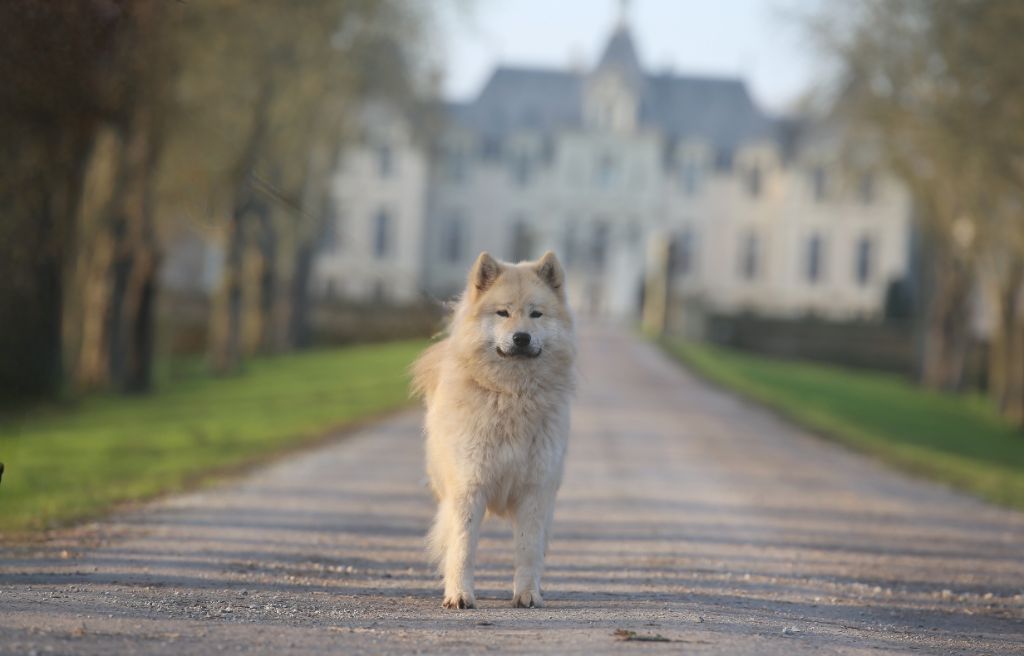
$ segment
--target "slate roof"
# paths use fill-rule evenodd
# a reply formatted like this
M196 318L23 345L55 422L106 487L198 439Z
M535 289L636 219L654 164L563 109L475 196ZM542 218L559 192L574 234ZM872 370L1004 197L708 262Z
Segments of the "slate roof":
M580 126L582 122L583 76L564 71L507 67L498 67L476 100L456 106L452 119L461 125L491 137L499 137L511 131L526 130L549 132Z
M531 131L549 134L562 130L582 127L584 89L597 72L613 68L620 72L640 98L640 126L660 130L669 140L696 139L706 141L719 151L730 151L747 140L773 135L773 121L755 105L742 79L644 73L628 30L620 26L613 35L593 74L558 70L504 66L498 67L475 100L465 103L448 103L448 117L454 124L475 132L490 140L499 139L514 131Z

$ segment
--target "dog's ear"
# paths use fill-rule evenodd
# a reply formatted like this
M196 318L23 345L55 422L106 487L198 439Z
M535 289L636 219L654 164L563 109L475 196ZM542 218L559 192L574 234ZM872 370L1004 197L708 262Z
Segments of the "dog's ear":
M535 269L538 276L556 292L561 293L564 282L564 272L554 252L548 251L535 263Z
M469 283L472 289L475 289L477 293L481 293L487 290L497 279L502 271L501 264L491 256L488 252L484 251L478 257L471 270L469 277Z

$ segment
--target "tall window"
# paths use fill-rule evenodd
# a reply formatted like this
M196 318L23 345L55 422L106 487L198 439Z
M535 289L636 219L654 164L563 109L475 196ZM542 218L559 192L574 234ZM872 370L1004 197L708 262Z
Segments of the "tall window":
M698 163L691 159L687 159L682 168L682 185L684 193L689 196L693 196L697 194L699 189L701 172Z
M819 165L815 167L812 173L812 191L815 202L821 203L826 200L827 190L827 173L824 166Z
M525 219L519 218L512 224L511 245L511 254L510 261L517 262L529 259L532 255L533 249L533 240L531 230Z
M673 274L677 274L683 276L689 276L695 269L695 243L696 239L693 230L687 229L674 240L673 239L670 261L670 269Z
M392 148L386 144L379 144L376 148L376 159L378 175L382 178L387 178L392 175L394 166Z
M806 277L809 283L813 285L818 283L822 277L823 259L823 238L819 235L814 235L807 241L806 264Z
M756 198L761 195L762 187L762 172L761 167L757 164L753 164L747 171L747 189L750 196Z
M392 246L391 241L391 215L384 209L380 209L375 217L373 224L373 236L374 256L378 259L383 259L390 255Z
M444 157L446 173L449 180L453 182L461 182L465 180L466 174L467 157L464 149L460 147L452 147L447 150Z
M740 270L741 276L747 280L753 280L757 278L759 274L761 253L760 252L760 241L757 234L753 232L749 232L743 237L741 245Z
M459 214L454 214L448 219L443 236L442 255L445 260L450 263L457 263L461 261L463 252L464 230L465 223Z
M860 177L858 190L861 203L865 205L870 205L874 202L875 196L875 176L870 172L865 172Z
M332 198L328 195L324 200L323 211L323 235L321 241L321 251L329 253L340 252L343 244L342 237L342 223L343 219L339 212L336 204Z
M564 265L567 267L573 266L575 262L577 253L578 231L577 223L575 219L570 218L566 223L563 235L563 241L562 252Z
M603 270L606 262L607 256L609 231L609 227L607 223L603 221L599 221L594 224L591 244L590 255L591 261L596 270Z
M609 188L615 183L617 174L617 165L614 157L610 154L604 154L598 159L596 174L596 181L598 185L603 188Z
M526 152L519 152L513 155L512 167L513 177L517 185L524 187L528 185L531 179L532 171L532 163L529 156Z
M870 238L865 236L858 241L857 246L855 268L856 280L860 286L866 286L871 280L873 264L873 242Z

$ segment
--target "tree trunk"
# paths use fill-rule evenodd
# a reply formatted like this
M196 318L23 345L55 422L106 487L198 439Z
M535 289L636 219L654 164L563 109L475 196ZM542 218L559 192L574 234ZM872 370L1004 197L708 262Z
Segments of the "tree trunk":
M1020 321L1020 291L1024 274L1024 268L1018 263L1013 266L1006 276L991 274L986 286L987 296L993 311L992 332L989 343L989 352L987 378L987 392L1002 412L1006 412L1013 393L1011 389L1014 372L1013 363L1016 356L1014 340L1016 327Z
M273 218L274 211L268 211L261 218L259 234L259 258L260 266L257 272L258 280L256 281L255 298L256 304L254 320L259 324L254 336L254 350L263 353L272 353L276 351L275 326L274 315L277 304L277 277L279 272L277 246L278 237Z
M110 224L111 216L120 191L123 164L124 144L121 132L108 124L98 130L87 169L80 209L77 219L78 235L78 250L73 271L69 276L65 302L64 341L74 364L72 374L77 390L90 390L109 384L110 313L112 278L115 244Z
M924 386L934 389L954 391L962 388L966 359L970 338L970 307L972 279L965 264L954 260L948 253L937 251L933 254L924 329L921 370L921 379Z
M74 252L74 225L91 138L91 126L72 123L58 126L22 124L17 130L5 131L2 138L4 179L0 185L0 204L4 209L0 230L0 315L8 319L0 323L0 400L54 396L61 391L63 380L63 296L68 254Z
M232 212L228 224L225 247L225 261L222 283L213 303L211 323L211 365L215 373L224 374L235 372L240 364L240 333L242 292L241 285L241 270L245 246L243 226L245 206L237 206Z
M153 195L154 174L160 151L159 131L156 122L156 109L143 100L135 109L126 128L121 188L115 216L111 224L115 245L111 295L109 343L110 380L122 391L130 393L148 392L152 385L152 362L155 350L156 299L158 286L159 256L154 218Z
M1008 321L1006 321L1007 341L1006 374L1005 387L1000 404L1003 414L1017 426L1024 427L1024 297L1024 273L1018 267L1017 275L1008 291Z
M256 99L252 125L237 165L237 183L225 233L225 260L222 284L212 303L210 323L210 364L215 373L224 374L235 372L241 366L242 296L242 284L244 257L246 245L245 232L250 215L259 215L266 210L257 200L253 186L254 175L261 152L264 148L269 124L269 103L273 90L269 78L263 80Z
M77 355L74 373L75 386L80 390L90 390L109 384L109 366L111 286L114 245L109 235L105 233L96 237L92 243L91 253L84 254L83 270L78 290L80 306L75 314L77 326L71 329L77 333Z
M289 342L295 348L304 348L310 346L312 342L312 333L310 325L310 309L311 301L309 292L315 248L311 242L305 241L298 248L292 282L291 300L291 313L289 325Z

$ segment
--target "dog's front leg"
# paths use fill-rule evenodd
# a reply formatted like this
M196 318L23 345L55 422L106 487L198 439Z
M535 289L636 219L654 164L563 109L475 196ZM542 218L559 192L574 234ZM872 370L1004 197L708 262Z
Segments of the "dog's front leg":
M516 509L514 520L515 571L513 586L513 605L517 607L544 607L540 591L540 583L547 540L547 535L552 517L555 494L538 491L524 497Z
M475 557L480 527L485 509L483 495L476 492L458 495L448 503L447 512L451 513L448 519L449 532L444 569L445 591L443 604L445 608L475 608L474 579Z

